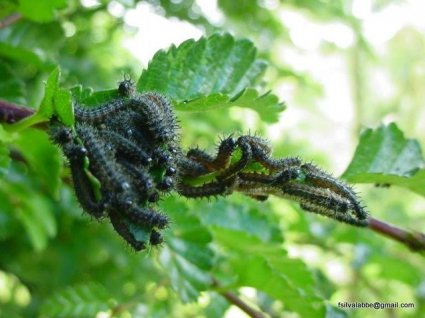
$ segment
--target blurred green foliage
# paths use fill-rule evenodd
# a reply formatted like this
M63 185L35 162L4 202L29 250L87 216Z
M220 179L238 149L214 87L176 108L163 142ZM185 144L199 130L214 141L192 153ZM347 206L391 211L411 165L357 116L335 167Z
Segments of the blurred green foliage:
M160 206L173 222L165 234L166 242L161 248L137 254L127 247L106 222L97 223L82 212L73 194L68 170L59 150L52 144L44 131L23 125L17 129L0 127L0 317L222 317L235 312L222 294L229 291L240 295L246 302L273 317L345 317L422 317L425 310L425 270L423 258L401 246L367 230L354 228L303 212L290 202L274 198L263 204L237 194L225 199L190 201L174 195L164 199ZM352 66L353 119L346 143L360 143L343 177L352 182L395 185L389 188L361 187L365 203L373 215L405 227L423 231L425 224L423 197L424 161L419 141L405 138L402 129L409 136L423 137L423 74L419 71L425 61L420 54L424 41L424 35L413 28L403 29L389 40L390 51L383 59L364 35L360 20L351 12L351 1L217 1L223 20L214 24L196 1L147 1L161 15L186 21L203 29L206 35L221 30L235 35L215 35L159 51L145 70L123 47L122 42L137 31L125 24L123 16L113 14L108 1L52 1L8 1L0 2L0 19L4 21L16 12L23 18L0 29L0 99L32 107L39 105L38 120L43 121L54 112L72 124L69 103L70 86L74 97L92 105L111 97L114 91L98 91L115 87L125 73L137 78L139 91L157 89L172 99L182 126L182 142L185 147L196 144L211 148L220 136L253 128L263 135L278 119L285 125L286 116L278 116L284 109L276 94L266 92L291 82L297 102L288 106L312 114L304 125L283 133L274 141L275 155L297 155L332 166L339 149L319 150L308 140L327 124L326 116L317 108L324 88L309 71L300 70L276 53L282 44L302 54L279 11L297 12L317 24L342 23L354 33L354 42L346 49L325 42L317 49L326 56L336 56ZM336 304L346 302L414 302L415 309L372 310L366 309L343 311ZM366 81L377 70L387 72L397 88L391 97L383 97ZM397 124L384 125L358 133L364 125L378 126L388 116L397 120ZM137 6L134 0L111 1L128 11ZM373 10L383 10L395 1L373 1ZM252 116L255 124L248 126L246 119ZM63 72L60 83L58 65Z

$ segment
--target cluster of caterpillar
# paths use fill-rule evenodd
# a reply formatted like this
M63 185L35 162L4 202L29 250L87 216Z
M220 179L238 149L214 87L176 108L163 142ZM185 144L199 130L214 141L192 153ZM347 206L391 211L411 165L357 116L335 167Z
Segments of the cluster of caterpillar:
M168 226L169 219L155 207L162 194L175 190L181 195L190 198L197 198L231 194L236 191L261 201L267 200L270 194L297 201L304 210L320 214L356 226L368 226L368 216L357 195L351 187L316 167L296 157L274 159L271 155L272 150L265 140L256 136L246 135L235 138L231 136L220 141L216 155L212 156L199 148L191 148L184 156L179 145L179 127L171 105L166 98L157 93L138 93L130 80L126 79L119 84L117 98L93 108L74 103L76 125L71 128L64 125L56 118L51 118L50 133L52 140L60 146L69 163L77 198L85 211L97 219L109 218L115 230L136 250L144 250L148 244L159 245L163 240L160 231ZM206 178L210 181L197 186L194 181ZM97 192L93 179L98 181L100 187ZM253 169L254 164L262 169Z
M147 244L157 245L164 241L159 231L168 226L168 217L154 208L163 193L169 192L175 187L177 175L176 159L179 149L178 125L167 99L156 93L139 94L135 91L133 83L128 79L119 83L118 92L119 97L104 104L91 108L75 103L74 107L76 123L74 128L66 127L54 118L50 122L50 134L54 142L60 145L69 162L76 195L83 209L95 218L109 218L115 230L136 250L146 249ZM91 177L96 178L100 185L99 193L96 194ZM140 237L140 233L149 233L149 237Z
M298 157L275 159L271 157L271 149L265 140L256 136L247 135L235 139L231 137L224 139L220 144L215 158L199 148L190 149L185 158L185 164L181 171L181 177L191 178L214 174L212 180L199 186L194 186L181 179L176 190L182 195L193 198L206 197L221 195L228 195L235 191L243 193L261 201L267 200L269 195L274 195L282 197L298 202L304 210L320 214L356 226L368 226L368 215L354 190L342 181L335 178L311 164L302 162ZM241 152L240 159L233 163L231 159L237 148ZM264 170L260 173L250 169L253 163L259 164ZM197 168L191 170L191 166Z

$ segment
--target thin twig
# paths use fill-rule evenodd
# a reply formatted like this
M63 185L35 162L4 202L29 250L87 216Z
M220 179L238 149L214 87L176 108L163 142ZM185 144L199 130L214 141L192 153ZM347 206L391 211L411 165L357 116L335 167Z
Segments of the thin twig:
M15 13L8 16L2 20L0 20L0 29L5 28L18 21L21 19L22 19L22 15L18 13Z
M250 317L255 318L265 318L266 316L262 313L253 308L245 302L235 294L231 292L224 290L220 288L220 285L217 279L213 277L212 280L212 286L216 292L217 292L223 296L230 303L238 307Z
M34 114L35 110L31 108L29 108L22 106L17 105L6 101L0 100L0 123L4 123L11 124L21 120Z
M256 318L265 318L265 315L251 307L236 295L233 293L227 291L220 292L220 294L224 297L232 304L236 306L246 313L249 317Z
M383 235L404 244L409 247L412 251L419 252L425 252L425 234L418 232L413 232L404 230L397 227L374 218L370 216L369 223L369 228L373 231Z

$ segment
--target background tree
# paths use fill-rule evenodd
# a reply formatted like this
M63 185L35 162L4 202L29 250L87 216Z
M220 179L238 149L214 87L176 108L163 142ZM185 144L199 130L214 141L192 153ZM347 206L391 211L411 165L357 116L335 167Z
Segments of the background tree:
M73 195L68 171L59 149L50 142L42 123L52 112L47 106L68 104L70 87L75 97L94 104L109 94L103 91L90 95L89 86L96 91L114 88L126 73L139 80L138 88L159 90L171 98L182 126L182 145L185 149L194 145L213 150L219 136L251 130L272 139L275 157L298 155L343 175L347 181L370 184L361 187L362 197L372 215L413 231L397 233L408 240L412 238L421 249L419 232L424 228L424 162L419 141L405 138L403 133L420 138L424 129L423 94L423 58L420 53L424 42L421 26L411 14L409 26L399 27L384 40L367 31L371 16L397 9L395 1L372 1L369 8L360 6L360 1L285 1L218 1L216 10L221 18L216 20L200 1L148 1L137 4L130 1L3 1L0 5L0 118L4 124L0 129L0 316L11 317L214 317L245 315L256 317L285 317L292 313L305 317L422 317L425 299L423 255L365 229L355 228L303 212L297 204L277 198L261 203L237 194L215 200L189 200L173 195L164 199L160 205L173 221L163 247L136 254L115 234L108 222L98 223L83 214ZM234 35L215 36L156 53L149 65L143 65L122 46L138 31L128 23L128 15L137 7L143 11L149 8L171 20L175 18L195 26L205 35L226 31ZM330 89L324 78L339 75L325 69L318 73L316 66L328 59L345 69L352 90ZM375 310L369 309L341 310L337 302L413 302L416 308ZM14 104L47 110L32 122L18 121L31 113L27 108L18 111ZM208 85L229 79L230 74L238 74L239 80L219 89ZM196 73L204 86L190 89L184 81ZM331 97L346 94L353 99L341 97L348 103L327 108ZM52 72L58 65L62 71L60 88L57 70ZM397 230L381 228L377 228L394 235ZM285 100L287 109L282 105L278 99Z

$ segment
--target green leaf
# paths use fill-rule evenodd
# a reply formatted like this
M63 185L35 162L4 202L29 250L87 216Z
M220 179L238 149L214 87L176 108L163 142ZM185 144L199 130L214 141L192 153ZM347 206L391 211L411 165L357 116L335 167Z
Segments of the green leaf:
M58 89L60 77L60 70L57 66L50 74L47 80L45 88L44 96L37 113L43 116L48 119L53 115L54 109L54 101L55 95Z
M166 245L161 249L160 260L170 278L173 288L179 293L180 297L184 302L196 300L200 292L205 290L210 287L212 283L208 271L212 266L214 254L208 246L212 238L207 229L203 227L198 219L187 211L187 207L182 203L173 201L172 199L167 199L163 202L162 206L169 216L171 220L173 233L166 233L165 237Z
M0 176L2 176L5 172L10 162L9 151L5 144L0 140Z
M266 63L256 58L256 49L250 40L236 40L229 34L220 35L216 34L206 38L202 38L197 41L189 40L176 47L172 46L168 51L160 51L155 54L148 67L142 74L137 84L137 88L140 92L151 91L159 91L173 100L179 110L204 111L224 107L238 106L251 108L259 112L263 120L276 122L278 113L284 109L276 96L268 93L261 95L255 87L266 69Z
M28 171L20 164L13 162L4 178L0 180L0 190L5 196L5 200L2 204L7 211L8 206L7 201L13 206L13 216L21 223L25 230L24 234L28 236L30 242L36 251L41 251L45 249L48 243L48 239L55 236L57 231L57 226L51 203L48 196L39 194L40 184L33 182L38 179L32 174L28 174Z
M6 194L7 189L0 189L0 240L4 240L21 230L19 223L16 217L16 209L12 203L7 192Z
M9 65L0 62L0 72L3 76L0 82L0 98L8 101L17 103L22 104L26 104L25 95L25 87L23 81L19 79L9 66Z
M30 167L32 175L36 175L43 189L45 190L53 196L57 196L60 183L60 174L62 167L62 157L58 148L52 144L46 133L35 129L28 129L19 133L19 138L16 139L15 144L22 154Z
M204 202L198 205L194 208L194 212L199 214L204 224L211 226L217 226L221 228L245 232L260 239L265 242L282 242L282 237L281 232L276 223L267 218L264 212L257 209L258 205L249 203L246 198L243 198L244 202L239 203L239 204L232 201L221 200L216 202ZM267 205L261 204L262 208Z
M109 310L113 305L110 295L106 289L101 285L96 283L91 282L85 284L69 287L61 291L55 291L49 299L42 305L41 311L42 317L95 317L99 312Z
M56 222L47 200L42 197L28 191L22 199L22 207L18 209L19 218L24 226L31 242L36 251L42 251L47 246L48 238L56 236Z
M55 9L59 9L65 7L68 1L64 0L57 0L41 1L23 0L19 0L19 4L18 9L21 14L27 18L34 21L39 22L46 22L50 21L54 19L54 13Z
M35 114L16 123L7 126L7 129L11 132L16 132L40 123L48 121L55 113L67 126L72 126L74 122L73 110L71 92L59 87L60 76L61 72L59 67L56 67L50 74L47 80L45 88L44 96L38 109Z
M99 91L93 93L91 89L86 89L82 90L78 93L80 94L75 95L78 102L86 106L98 106L98 105L109 101L118 97L119 97L117 89L114 89Z
M402 131L394 123L387 125L383 125L376 129L368 129L363 132L360 137L360 141L352 161L342 177L351 182L364 183L376 183L394 185L404 187L412 191L425 196L425 162L423 158L421 148L417 140L405 138Z
M38 66L42 66L45 62L45 57L43 53L39 51L31 51L27 49L20 47L14 46L9 43L0 42L0 55L12 59L17 60L21 62L25 62L29 64L33 64Z
M21 21L0 30L0 55L8 59L21 63L27 67L30 66L32 71L34 67L44 71L51 71L55 64L57 52L63 45L64 40L66 39L63 33L63 28L59 22L54 22L46 24L38 24L25 20Z
M72 104L72 99L70 91L62 88L61 88L59 89L58 89L54 97L54 103L55 111L58 116L63 123L68 126L73 126L74 122L74 114Z
M231 230L220 227L212 227L212 231L215 241L224 247L237 254L233 257L232 266L233 275L238 275L237 287L250 286L266 292L270 296L280 300L285 303L285 308L298 313L303 317L323 317L325 308L324 310L323 300L317 296L315 285L315 281L312 274L302 262L298 260L289 258L286 253L279 244L263 241L256 237L244 232Z
M256 288L266 293L270 296L282 301L286 310L297 312L301 317L309 318L310 317L324 317L325 313L325 307L321 299L312 295L306 293L292 283L289 275L285 275L281 269L273 267L263 256L255 256L247 255L233 261L233 269L238 276L238 280L237 284L240 286L247 286Z
M278 114L285 109L285 105L279 101L277 96L269 93L259 96L257 89L249 88L244 90L241 95L231 98L228 95L217 93L189 101L190 102L184 101L176 104L175 109L181 111L207 111L214 110L219 108L236 106L253 109L258 112L262 120L268 122L276 122L278 119Z
M219 294L214 292L210 292L209 294L210 298L210 301L207 307L205 308L204 313L207 318L220 318L224 317L226 312L228 309L230 305L228 301L225 298Z

